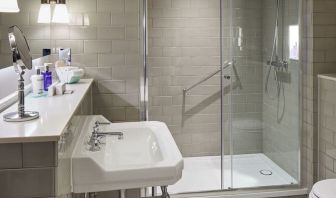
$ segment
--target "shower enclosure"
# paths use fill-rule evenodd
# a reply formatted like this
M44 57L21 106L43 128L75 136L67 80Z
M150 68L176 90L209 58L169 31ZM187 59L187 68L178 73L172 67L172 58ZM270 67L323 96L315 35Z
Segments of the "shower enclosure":
M184 158L185 166L182 179L176 184L167 188L171 194L181 193L266 187L267 186L292 186L300 184L300 77L301 73L300 54L300 22L301 0L142 0L140 9L142 30L143 72L141 79L141 116L143 120L153 120L166 122Z

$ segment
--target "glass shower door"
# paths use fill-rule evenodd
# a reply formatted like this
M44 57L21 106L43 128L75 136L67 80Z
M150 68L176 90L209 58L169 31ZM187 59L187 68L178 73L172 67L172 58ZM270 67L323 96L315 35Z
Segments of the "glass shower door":
M224 134L227 133L229 137L224 137L224 142L229 141L228 156L224 155L224 159L228 159L224 165L224 173L227 168L228 175L224 175L224 187L226 182L232 188L256 188L266 186L280 186L297 184L299 180L299 136L300 132L299 117L299 89L300 65L298 48L299 42L299 8L300 0L231 0L232 16L232 41L232 57L234 63L230 71L230 83L228 108L223 99L223 107L228 111L228 121L224 120ZM228 82L224 77L223 84Z
M299 178L299 87L300 83L299 36L299 10L300 0L224 0L194 1L186 0L172 1L145 0L143 26L144 78L149 80L143 80L142 100L144 108L143 115L149 120L161 121L167 124L184 158L185 167L182 179L176 184L167 189L171 194L191 192L199 192L278 185L298 184Z
M231 115L232 107L231 103L232 97L231 98L232 78L232 72L234 65L233 48L233 39L232 16L233 11L232 8L232 0L221 0L221 7L220 5L221 13L221 20L220 24L221 28L221 37L220 41L221 57L221 118L221 176L221 186L223 190L228 190L232 189L232 181L233 177L232 170L232 147L231 124Z
M146 54L145 62L147 79L148 95L143 97L148 111L148 120L159 121L166 123L184 159L184 169L182 178L174 185L168 187L168 192L172 194L191 192L199 192L221 190L221 144L221 82L220 67L221 63L220 32L220 2L225 0L198 1L182 0L175 1L169 0L148 0L146 6L147 15L145 28L147 35L145 44L148 48L143 50Z

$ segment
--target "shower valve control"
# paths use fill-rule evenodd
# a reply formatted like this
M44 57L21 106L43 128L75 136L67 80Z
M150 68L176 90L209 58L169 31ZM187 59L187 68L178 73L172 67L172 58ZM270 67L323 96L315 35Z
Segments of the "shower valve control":
M269 61L271 60L267 61L267 64L276 68L282 68L287 69L288 67L288 62L286 61Z

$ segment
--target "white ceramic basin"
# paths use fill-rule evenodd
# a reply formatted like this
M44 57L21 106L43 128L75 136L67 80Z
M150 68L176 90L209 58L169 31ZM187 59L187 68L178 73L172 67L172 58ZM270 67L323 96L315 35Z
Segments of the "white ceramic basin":
M141 122L119 123L112 123L109 125L101 125L101 132L123 132L123 139L121 140L114 136L107 136L102 140L101 149L95 152L89 150L90 147L87 142L92 132L92 128L97 120L101 122L108 122L103 116L88 116L84 128L87 131L82 131L74 151L72 161L73 190L75 193L94 192L155 186L162 186L171 185L177 182L182 176L183 162L182 156L169 130L165 124L161 122Z

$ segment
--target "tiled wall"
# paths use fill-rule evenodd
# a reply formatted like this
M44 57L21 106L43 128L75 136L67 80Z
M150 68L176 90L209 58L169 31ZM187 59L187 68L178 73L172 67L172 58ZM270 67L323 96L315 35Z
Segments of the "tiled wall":
M335 39L335 23L334 19L336 7L336 2L331 0L303 0L303 25L303 44L302 48L306 49L306 53L302 54L304 63L303 72L303 108L302 116L303 120L302 127L302 155L301 160L302 164L301 168L302 172L302 185L310 188L315 181L324 177L318 178L318 113L318 106L317 102L318 94L318 85L317 74L322 73L336 73L335 61L332 59L335 48L333 44Z
M313 114L308 114L312 117L308 117L313 124L313 133L308 137L312 138L310 140L314 150L314 154L313 160L314 166L313 168L315 172L314 179L322 179L326 177L330 178L335 176L330 170L329 163L327 168L329 171L322 172L318 177L317 173L317 169L318 159L317 160L318 143L322 143L320 149L324 152L326 148L323 142L318 142L317 134L318 132L318 113L319 111L317 102L318 94L318 85L317 74L330 73L336 73L335 60L336 47L334 44L336 41L336 29L335 31L336 24L335 19L336 2L331 0L314 0L313 9L313 43L310 48L313 49L313 68L311 72L312 73L311 77L313 89L313 98L312 102L313 106ZM326 164L323 160L323 154L322 156L322 166L325 166ZM320 134L323 138L322 130Z
M263 108L263 152L271 159L295 178L298 179L299 171L299 165L300 131L300 115L299 111L300 97L299 93L300 87L300 60L294 60L289 58L289 26L294 25L299 25L299 10L300 1L296 0L281 0L279 10L279 34L278 53L280 61L284 60L288 62L288 69L283 68L278 73L278 77L280 88L280 93L278 96L278 85L274 75L274 66L271 71L269 79L266 78L270 67L267 63L271 59L274 37L274 32L277 8L276 0L264 0L263 3L263 59ZM267 82L268 88L267 92L265 88ZM272 60L275 60L275 52Z
M180 149L184 156L209 155L218 155L220 151L220 81L218 74L190 92L190 94L183 96L183 88L187 87L209 74L218 69L220 64L219 37L220 30L219 25L219 0L204 1L188 0L149 0L148 12L149 12L148 26L149 42L148 52L149 88L149 120L160 120L167 123Z
M87 76L95 79L94 93L94 113L103 115L111 121L131 121L139 119L138 107L139 83L139 37L138 33L139 21L139 2L132 0L69 0L69 10L72 16L72 23L68 26L54 26L55 32L59 32L60 39L55 41L57 46L72 47L74 53L73 60L75 63L80 63L85 69ZM88 17L90 25L85 24ZM84 24L80 19L85 19Z
M37 18L40 2L40 0L19 0L20 13L10 14L1 14L1 60L5 62L0 65L11 64L8 45L8 40L7 36L8 26L15 24L19 25L27 36L34 57L41 57L43 48L71 48L73 65L83 67L86 73L86 77L95 78L94 95L94 113L103 115L112 121L131 121L139 119L138 107L139 83L139 37L138 33L139 21L139 2L132 0L67 0L68 9L71 17L69 25L52 24L50 25L42 25L37 23Z
M319 78L319 95L318 99L319 103L319 131L318 129L319 135L319 179L336 178L336 134L336 129L335 124L336 116L335 111L336 103L335 99L336 93L336 82L332 80L321 78Z
M302 22L301 41L301 57L303 66L302 69L302 92L301 96L303 108L301 114L302 112L301 150L301 186L312 187L315 175L316 160L314 158L314 121L313 117L314 112L313 108L314 108L313 102L314 98L313 91L313 70L314 66L313 61L313 43L314 39L313 32L314 27L313 22L313 7L314 0L302 0L302 9L301 18Z
M148 59L149 73L149 120L161 120L167 123L178 145L184 156L220 155L220 145L221 141L220 130L221 123L220 116L220 76L216 75L184 95L182 90L205 77L218 69L220 64L220 1L216 0L205 1L197 0L149 0L149 25L148 29L149 39ZM261 36L257 29L261 27L260 13L261 5L259 0L254 2L239 0L234 3L235 9L240 11L235 13L235 33L241 27L246 31L244 36L245 42L242 48L235 47L236 68L242 87L234 87L232 99L233 105L232 110L235 129L233 133L235 138L234 149L235 154L261 152L261 128L251 130L248 125L254 125L261 120L261 94L260 84L261 64L255 64L261 57L260 47L261 43ZM223 20L224 29L223 50L224 59L228 59L230 55L229 13L229 1L224 1ZM225 91L224 96L224 116L225 126L229 127L228 120L230 109L229 80L224 80ZM228 134L225 139L226 152L229 152L230 143ZM224 71L230 75L230 68ZM250 22L246 24L245 20L249 18ZM232 76L235 84L238 80ZM226 134L229 128L225 128ZM231 74L235 75L232 69Z

